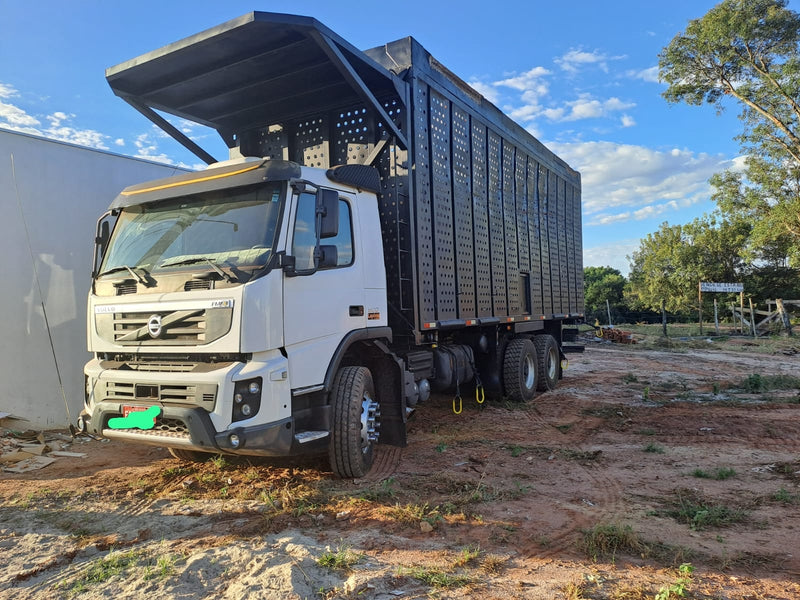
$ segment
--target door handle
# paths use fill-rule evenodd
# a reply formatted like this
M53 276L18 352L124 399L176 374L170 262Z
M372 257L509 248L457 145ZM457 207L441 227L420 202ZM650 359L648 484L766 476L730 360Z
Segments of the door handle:
M349 316L354 317L359 317L364 316L364 305L350 305L349 308Z

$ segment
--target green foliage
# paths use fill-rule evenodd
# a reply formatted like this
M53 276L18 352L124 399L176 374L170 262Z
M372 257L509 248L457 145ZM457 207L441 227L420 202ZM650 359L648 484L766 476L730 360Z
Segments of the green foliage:
M621 308L624 303L623 293L627 281L618 270L607 266L603 267L584 267L585 304L587 312L604 312L606 308L606 301L608 301L612 309Z
M690 105L713 104L719 112L731 101L739 106L743 130L738 138L747 157L744 172L732 171L716 175L711 181L715 189L714 199L725 214L754 225L749 244L751 258L759 258L773 264L788 257L800 264L800 105L797 100L800 94L800 15L787 8L787 0L724 0L699 19L691 21L684 32L677 35L659 55L660 78L669 85L663 96L671 103L685 102Z
M714 479L720 481L730 479L736 475L736 471L732 468L724 467L723 468L719 468L715 471L713 473L700 468L695 469L692 473L694 477L706 479Z
M658 230L642 239L640 247L631 257L631 269L629 283L626 289L626 297L632 307L659 311L662 306L669 312L679 312L697 308L697 289L699 281L735 281L744 264L742 256L750 226L742 221L725 219L717 215L707 215L684 225L670 225L664 222Z
M672 584L662 586L656 595L654 600L670 600L674 598L685 598L688 586L691 582L691 575L695 568L690 563L683 563L678 568L678 576Z
M590 530L584 532L584 536L582 544L583 550L595 561L601 558L609 558L613 561L619 552L628 552L636 555L643 547L637 535L629 525L607 524L598 524Z
M327 549L317 560L317 564L332 571L340 571L347 572L360 560L363 555L354 551L347 546L338 546L335 550Z

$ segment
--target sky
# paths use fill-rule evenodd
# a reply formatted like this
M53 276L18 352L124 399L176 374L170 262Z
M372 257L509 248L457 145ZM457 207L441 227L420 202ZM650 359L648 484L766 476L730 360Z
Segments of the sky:
M701 17L717 2L706 0L673 0L666 2L635 0L573 0L569 3L538 0L475 1L408 0L397 2L350 0L239 1L64 0L0 0L0 128L15 130L122 154L199 168L203 163L112 93L105 80L105 69L254 10L313 16L359 49L371 48L410 35L417 39L432 55L494 103L577 170L582 178L584 266L610 266L628 274L630 255L638 248L641 239L664 223L683 224L715 209L708 180L712 174L743 165L735 137L742 129L734 103L720 114L711 106L669 105L661 96L666 86L658 81L658 52L692 20ZM216 133L184 122L178 125L216 157L226 158L226 150ZM800 0L790 0L789 8L800 11Z

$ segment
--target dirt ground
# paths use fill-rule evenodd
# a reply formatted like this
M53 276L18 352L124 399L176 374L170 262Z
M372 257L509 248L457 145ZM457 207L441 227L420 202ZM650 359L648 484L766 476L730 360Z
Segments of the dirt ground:
M589 343L585 353L575 356L558 389L522 405L489 401L479 406L472 395L465 395L463 413L454 415L450 397L434 397L414 415L407 448L380 447L375 468L365 480L334 480L323 458L291 463L220 459L201 464L181 463L159 448L77 438L67 449L88 455L84 458L65 457L40 470L22 474L0 473L0 597L20 599L84 598L265 599L323 598L638 599L799 599L800 590L800 341L771 344L735 338L671 346Z

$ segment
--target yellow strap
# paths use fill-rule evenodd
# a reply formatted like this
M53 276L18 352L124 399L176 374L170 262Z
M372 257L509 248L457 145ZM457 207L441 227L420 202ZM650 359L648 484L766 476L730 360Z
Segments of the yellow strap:
M475 391L476 397L476 401L478 404L482 404L484 402L485 398L485 391L482 385L480 385L476 387Z
M453 410L454 414L458 415L462 413L463 407L462 399L460 395L458 395L453 398ZM458 401L458 407L457 409L456 401Z

